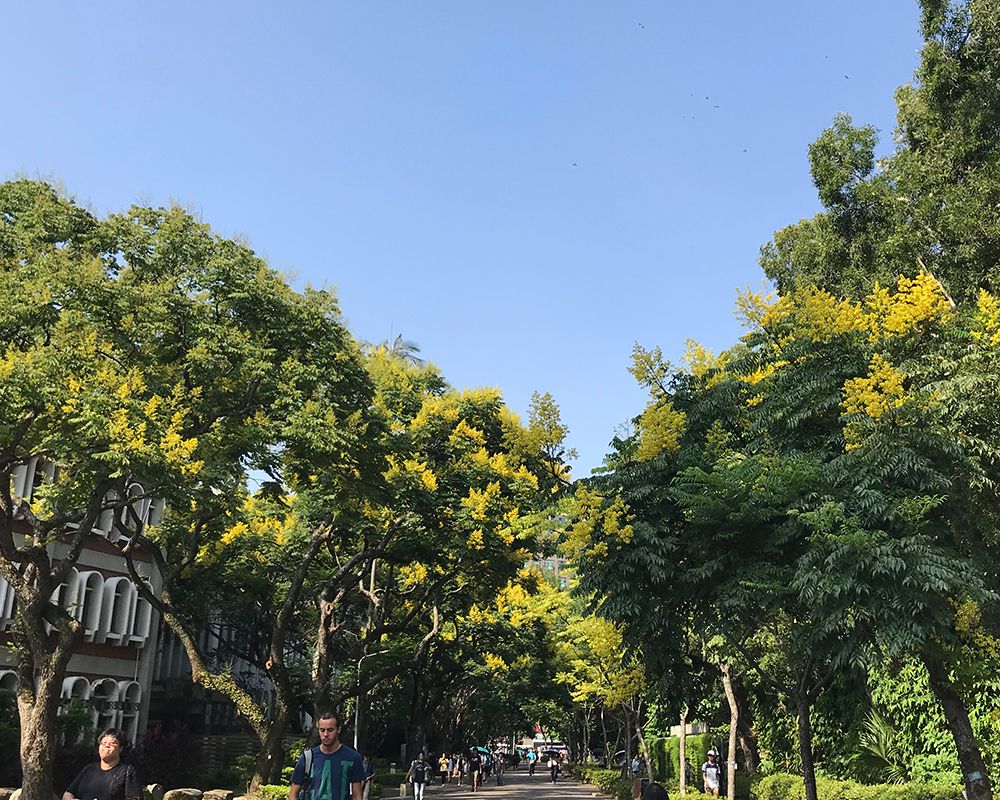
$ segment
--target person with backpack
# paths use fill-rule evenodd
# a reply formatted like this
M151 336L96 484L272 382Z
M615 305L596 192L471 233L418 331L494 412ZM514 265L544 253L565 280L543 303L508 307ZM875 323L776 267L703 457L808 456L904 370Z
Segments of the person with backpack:
M342 726L336 712L324 712L319 716L318 725L320 744L303 752L296 763L291 779L288 800L363 800L363 788L366 777L361 755L354 749L340 742L339 737Z
M424 793L424 789L429 779L431 771L431 765L426 761L424 752L420 751L417 758L411 764L406 777L413 785L414 793L414 800L423 800Z
M471 750L469 758L469 771L471 792L476 792L481 783L483 766L481 757L477 750Z

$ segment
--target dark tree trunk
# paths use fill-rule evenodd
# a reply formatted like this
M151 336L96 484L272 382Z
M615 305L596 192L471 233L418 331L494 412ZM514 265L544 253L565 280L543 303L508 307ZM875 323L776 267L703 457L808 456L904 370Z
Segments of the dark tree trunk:
M737 680L733 685L734 692L739 709L738 731L739 747L743 753L746 771L751 776L755 774L760 764L759 748L753 730L750 708L747 701L745 689Z
M815 767L811 743L812 737L810 714L810 700L808 696L800 692L796 698L798 707L798 734L800 755L805 792L805 800L818 800Z
M993 795L991 785L982 755L973 733L965 703L953 686L944 663L936 657L926 652L921 656L928 673L932 690L942 705L949 727L952 733L963 774L968 800L992 800Z

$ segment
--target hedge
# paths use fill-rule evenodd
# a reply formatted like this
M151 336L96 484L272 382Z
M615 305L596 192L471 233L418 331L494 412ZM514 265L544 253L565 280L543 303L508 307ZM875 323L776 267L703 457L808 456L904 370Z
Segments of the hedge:
M962 800L962 787L945 784L921 784L917 783L866 785L850 781L844 781L823 777L817 777L817 793L820 800ZM805 800L804 782L801 776L784 773L777 773L761 779L752 786L751 794L757 800Z
M255 796L263 800L286 800L289 792L289 787L286 785L260 785Z
M658 781L677 783L679 779L680 762L679 757L679 737L671 737L647 740L653 774ZM706 761L708 750L712 748L712 734L693 734L686 737L686 755L692 765L692 786L701 784L700 766Z
M569 774L578 779L594 786L602 793L610 796L616 800L632 800L632 785L630 780L623 777L620 771L615 769L601 769L590 765L572 764L568 768Z

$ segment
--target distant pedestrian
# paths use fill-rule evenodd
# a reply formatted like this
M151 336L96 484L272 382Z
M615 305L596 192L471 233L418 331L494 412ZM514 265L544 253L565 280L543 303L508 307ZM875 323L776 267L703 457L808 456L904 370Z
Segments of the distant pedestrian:
M503 753L497 752L495 756L496 785L499 786L503 785L503 777L505 769L505 763Z
M702 770L705 794L709 794L718 797L720 792L721 776L721 766L717 761L718 755L714 748L708 751L706 762L702 766Z
M556 783L560 769L559 761L554 753L549 755L548 766L550 773L552 784Z
M438 762L438 766L442 785L448 783L449 772L448 763L448 758L446 754L442 753Z
M528 763L528 772L531 777L535 774L535 767L538 756L535 750L530 750L527 755Z
M469 780L471 791L476 792L480 786L482 778L483 760L479 752L474 750L470 753L469 762Z
M411 764L406 777L413 784L414 792L414 800L423 800L425 786L430 776L431 770L430 764L426 761L424 752L420 751L417 758Z
M363 795L363 800L369 800L369 796L375 773L374 764L371 754L367 752L363 755L362 763L364 770Z

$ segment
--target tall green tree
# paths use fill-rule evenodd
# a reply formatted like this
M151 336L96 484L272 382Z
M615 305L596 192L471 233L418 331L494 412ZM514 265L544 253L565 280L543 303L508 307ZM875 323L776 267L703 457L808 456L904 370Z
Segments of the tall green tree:
M996 55L1000 47L1000 11L991 0L921 0L921 30L924 42L914 82L899 89L895 95L898 109L895 151L883 159L876 159L877 132L869 126L854 126L850 117L842 114L809 148L810 169L825 211L779 231L762 250L761 265L782 291L811 285L824 286L838 295L865 296L877 280L885 287L920 265L933 273L957 303L973 304L981 288L996 293L1000 287L1000 223L995 210L1000 197L1000 68Z

